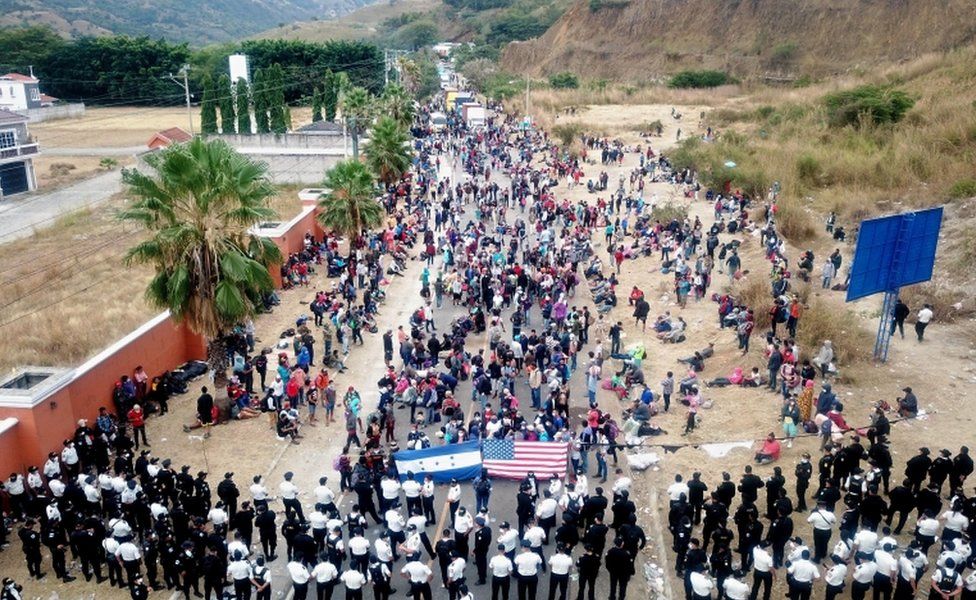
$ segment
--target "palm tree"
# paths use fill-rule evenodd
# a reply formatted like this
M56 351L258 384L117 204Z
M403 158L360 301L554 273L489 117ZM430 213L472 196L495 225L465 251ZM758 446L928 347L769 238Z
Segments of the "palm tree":
M146 159L153 173L125 169L122 180L135 199L131 207L119 213L118 218L140 224L150 234L146 240L130 248L125 256L126 262L152 265L156 273L146 291L146 298L155 306L169 309L172 315L208 340L208 361L215 374L218 396L223 392L227 365L226 336L235 326L256 313L262 294L274 288L267 267L281 262L281 254L273 242L249 233L253 225L276 217L267 200L276 193L266 173L266 164L253 162L220 140L207 141L198 137L185 144L174 145Z
M345 160L339 162L328 171L323 186L330 191L325 193L319 203L321 210L318 217L324 228L338 232L349 239L349 248L350 254L365 229L371 228L380 224L383 215L382 206L376 199L376 192L372 173L365 165L356 160Z
M402 128L409 129L412 123L415 114L414 101L407 93L405 89L399 85L393 84L385 87L381 100L384 114L391 116Z
M410 137L403 127L391 116L384 116L379 118L371 129L369 141L365 148L364 152L366 163L379 180L386 186L390 185L398 181L409 168L411 164L412 153L409 145Z
M365 130L372 118L374 101L372 97L366 89L361 87L352 87L344 92L340 99L340 103L343 117L347 122L352 136L353 148L353 157L358 160L359 154L359 133Z

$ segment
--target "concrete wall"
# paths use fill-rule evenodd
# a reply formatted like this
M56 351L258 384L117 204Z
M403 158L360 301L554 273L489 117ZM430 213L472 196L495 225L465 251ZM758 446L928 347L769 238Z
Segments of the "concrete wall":
M281 184L320 184L324 179L326 171L343 159L342 153L332 154L293 154L289 153L275 154L266 154L241 150L245 154L257 161L263 162L268 165L269 175L274 183Z
M86 106L82 103L73 103L30 109L24 111L31 123L38 123L46 121L72 118L76 118L84 116Z
M68 374L67 381L48 394L34 399L26 406L0 402L0 419L17 418L17 424L4 431L0 428L0 472L4 477L12 471L22 472L30 465L42 466L48 452L61 450L63 440L73 435L78 419L87 418L93 422L101 405L112 409L111 395L114 383L121 375L131 375L136 366L142 365L152 378L191 359L206 359L206 347L203 339L171 319L168 313L162 313Z
M221 139L237 149L265 150L284 150L305 149L342 150L344 146L344 135L314 135L298 133L288 133L286 134L266 134L244 135L219 134L209 135L208 138Z

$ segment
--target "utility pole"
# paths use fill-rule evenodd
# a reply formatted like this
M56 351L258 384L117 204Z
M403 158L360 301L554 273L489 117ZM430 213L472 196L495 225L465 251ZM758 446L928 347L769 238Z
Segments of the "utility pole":
M193 135L194 131L191 104L191 97L188 82L188 73L190 68L188 64L184 64L181 70L183 77L183 81L181 82L171 74L167 75L169 79L181 87L182 87L185 93L185 100L190 134Z

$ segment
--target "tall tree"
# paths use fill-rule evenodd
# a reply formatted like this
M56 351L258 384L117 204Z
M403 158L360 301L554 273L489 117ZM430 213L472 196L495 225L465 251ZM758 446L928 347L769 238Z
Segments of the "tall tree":
M248 84L246 80L241 78L235 84L236 99L237 119L237 130L239 135L248 135L252 133L251 119L250 114L250 102Z
M364 150L366 163L379 180L386 186L396 183L410 167L412 155L409 145L410 136L407 132L392 116L384 115L378 119L370 131L369 141Z
M337 75L330 70L327 70L323 79L322 105L324 119L328 121L334 121L336 117L337 112L339 91Z
M270 125L268 115L268 109L266 89L266 80L264 71L259 69L255 71L252 93L256 129L258 134L270 133Z
M385 88L381 100L383 113L391 117L403 128L408 129L412 124L415 112L413 99L410 97L405 89L399 85L391 84Z
M275 133L282 134L287 132L287 122L285 113L284 78L283 71L280 65L276 64L271 67L269 76L266 87L266 94L271 131Z
M342 160L327 172L323 185L329 190L319 203L321 210L317 218L327 230L338 232L349 240L349 254L357 245L364 230L377 226L382 220L383 208L376 198L376 191L372 174L367 166L356 160Z
M231 134L235 133L236 119L234 104L235 100L228 75L222 74L218 79L216 91L220 110L221 132L225 134Z
M357 161L359 157L359 135L369 126L373 112L373 99L365 88L353 87L343 94L341 100L342 115L352 136L353 156Z
M268 178L266 165L253 162L220 140L208 140L198 137L185 144L171 146L147 159L151 172L123 170L123 181L136 201L120 213L119 218L143 226L149 237L126 252L126 262L152 265L156 273L146 289L146 298L156 306L169 309L172 315L208 340L208 361L215 375L215 387L218 394L225 390L227 362L226 338L237 325L254 316L261 304L262 295L274 288L268 269L281 263L281 255L275 243L250 233L251 226L276 217L268 202L276 190Z
M322 92L317 85L313 90L312 97L312 123L322 121Z
M212 78L207 74L203 80L203 95L201 105L201 132L204 134L217 134L217 121L215 93Z

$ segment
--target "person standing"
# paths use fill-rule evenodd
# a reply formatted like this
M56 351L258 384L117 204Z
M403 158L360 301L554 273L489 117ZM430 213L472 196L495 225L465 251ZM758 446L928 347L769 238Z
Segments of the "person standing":
M298 520L301 524L305 522L305 517L302 510L301 504L298 498L299 491L296 485L292 481L294 473L289 471L284 474L284 479L279 485L279 491L281 495L282 503L285 509L286 516L297 515Z
M492 543L492 529L487 525L484 517L479 516L475 519L474 548L474 560L477 571L477 580L476 585L483 585L486 583L488 564L488 556Z
M828 510L825 503L820 501L806 520L813 526L814 544L814 555L813 562L820 564L827 555L828 544L832 535L832 529L836 521L836 517L832 512Z
M293 560L287 564L287 569L292 581L294 594L293 595L294 600L306 600L308 591L308 583L311 577L310 572L302 561L300 556L295 556Z
M593 545L588 544L584 544L584 552L577 560L576 564L579 577L579 588L576 600L584 600L584 592L589 591L586 600L595 600L595 585L601 563L601 558L599 554L594 553Z
M807 492L809 488L809 482L812 476L813 468L811 462L811 458L809 453L804 453L800 462L796 465L795 470L797 502L795 510L798 512L804 512L807 510L806 499Z
M242 554L238 551L234 555L228 565L226 575L228 579L232 581L234 590L235 600L250 600L251 596L253 574L251 566L244 558Z
M139 440L141 435L144 447L150 447L146 436L145 421L145 415L143 410L139 404L134 404L127 414L128 423L132 428L132 435L135 449L139 450Z
M895 306L892 310L892 321L890 334L892 337L895 333L896 329L900 332L901 338L904 339L904 323L910 313L909 307L899 298L896 302Z
M256 595L256 600L270 600L271 596L271 588L272 576L270 570L266 565L264 557L258 557L252 569L252 577L251 582L255 589Z
M340 579L346 587L345 600L362 600L362 589L368 579L366 577L361 570L354 568L356 566L350 563L350 568L345 571L341 574Z
M804 550L801 555L800 559L790 564L787 570L791 577L789 583L790 597L794 600L810 600L811 596L813 581L821 576L819 570L810 560L809 550Z
M39 579L44 577L46 573L41 572L41 535L35 530L36 524L33 519L28 519L18 533L27 564L28 572L30 576Z
M536 600L537 589L538 585L538 571L543 562L542 558L535 552L531 548L530 544L527 540L523 540L521 553L516 556L514 562L518 584L518 600Z
M556 552L549 558L548 563L550 570L550 578L549 585L548 600L554 600L557 590L559 591L559 600L566 600L567 590L570 574L574 561L565 547L559 546Z
M430 584L433 574L427 565L420 561L420 553L416 552L405 565L401 570L401 574L410 582L410 595L415 600L432 600L432 595Z
M930 304L926 303L919 311L916 316L915 331L917 336L918 342L922 342L924 337L925 330L933 318L934 317L934 313Z
M624 547L625 540L621 537L617 537L614 541L614 547L607 552L606 561L606 569L609 573L610 585L609 600L625 600L628 582L634 573L633 559Z
M491 600L498 600L499 592L501 593L501 600L509 600L510 580L514 567L512 562L506 554L506 548L504 544L498 544L497 549L498 553L490 560L488 566L492 573L491 594Z

